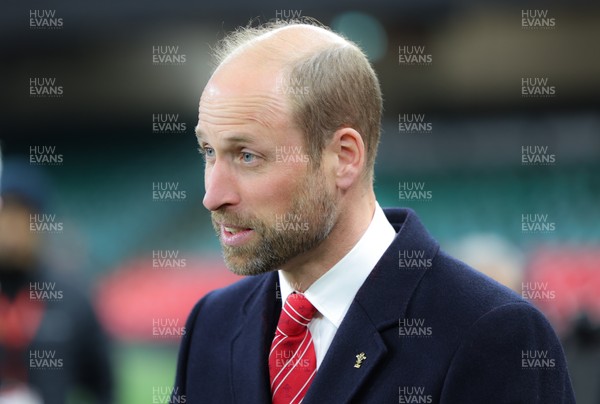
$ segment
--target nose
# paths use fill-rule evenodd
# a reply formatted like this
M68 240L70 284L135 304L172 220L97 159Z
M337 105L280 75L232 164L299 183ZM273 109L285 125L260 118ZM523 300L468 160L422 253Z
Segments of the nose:
M216 161L212 166L206 167L205 176L205 194L203 200L203 205L210 211L215 211L225 206L239 204L240 198L237 188L237 181L234 175L225 163L221 161Z

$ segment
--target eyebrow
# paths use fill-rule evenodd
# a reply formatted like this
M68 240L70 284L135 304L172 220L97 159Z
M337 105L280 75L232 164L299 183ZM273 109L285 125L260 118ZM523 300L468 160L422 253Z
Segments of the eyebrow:
M195 133L196 137L200 140L204 140L205 138L204 132L200 129L199 125L198 124L195 128Z
M232 133L223 135L222 141L230 143L256 143L256 139L255 139L247 134L241 133ZM203 131L196 125L195 132L197 137L199 141L206 141L206 137Z

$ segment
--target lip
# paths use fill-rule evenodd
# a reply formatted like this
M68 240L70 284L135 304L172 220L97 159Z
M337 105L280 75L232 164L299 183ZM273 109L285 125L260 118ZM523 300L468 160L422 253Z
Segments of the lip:
M254 232L254 230L249 228L243 228L220 223L221 240L225 245L232 246L239 246L245 244L250 238ZM227 228L232 229L239 230L235 234L227 230Z

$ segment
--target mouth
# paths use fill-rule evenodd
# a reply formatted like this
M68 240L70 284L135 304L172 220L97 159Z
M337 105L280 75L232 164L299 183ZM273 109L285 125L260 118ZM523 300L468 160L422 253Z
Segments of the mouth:
M254 232L254 230L250 228L239 227L226 224L220 224L221 234L221 239L224 244L230 246L239 246L247 243Z

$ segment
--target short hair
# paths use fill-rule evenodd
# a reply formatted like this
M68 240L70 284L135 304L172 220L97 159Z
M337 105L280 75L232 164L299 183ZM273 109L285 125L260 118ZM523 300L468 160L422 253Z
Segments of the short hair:
M304 18L300 20L275 21L252 27L252 22L230 33L213 49L218 66L232 56L251 46L254 41L281 28L295 26L308 26L321 28L336 36L339 41L319 47L313 51L301 52L290 60L286 55L269 54L270 59L282 62L284 74L293 85L306 90L286 94L291 107L293 122L304 132L306 145L313 164L313 168L319 168L321 161L322 151L336 130L343 127L351 127L361 134L365 146L366 160L363 178L373 181L374 166L381 129L382 97L379 81L367 57L358 45L311 18Z

